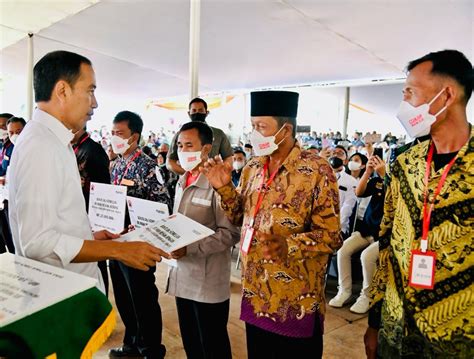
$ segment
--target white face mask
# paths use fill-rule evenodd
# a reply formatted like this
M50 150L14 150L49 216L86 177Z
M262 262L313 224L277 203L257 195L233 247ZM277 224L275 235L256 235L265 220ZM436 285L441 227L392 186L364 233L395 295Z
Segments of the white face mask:
M5 140L8 136L8 132L6 130L2 129L0 129L0 140Z
M442 113L448 106L444 106L437 114L433 115L429 113L430 106L446 89L442 89L430 102L421 105L416 108L406 101L402 101L400 105L396 116L404 127L409 136L413 138L429 135L432 124L436 121L436 117Z
M240 161L234 161L233 164L233 169L237 171L242 169L244 166L245 165L244 162Z
M201 163L201 151L193 152L188 152L178 151L178 157L180 166L186 171L190 171L192 170Z
M10 141L14 146L19 136L19 134L15 134L9 137Z
M266 137L256 130L253 130L250 136L250 141L254 152L256 156L266 156L271 155L274 151L278 149L278 146L283 140L278 144L275 143L275 138L278 134L285 126L283 126L275 135Z
M351 161L348 163L348 167L350 171L355 171L361 169L361 163L353 161Z
M122 155L130 148L130 144L128 142L129 139L124 139L118 136L115 135L111 137L111 143L113 151L115 154Z

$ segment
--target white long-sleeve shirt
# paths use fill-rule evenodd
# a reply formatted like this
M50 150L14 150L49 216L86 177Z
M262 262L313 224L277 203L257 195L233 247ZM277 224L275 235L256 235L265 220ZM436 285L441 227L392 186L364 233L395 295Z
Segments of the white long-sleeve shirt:
M75 156L70 143L73 135L60 121L47 113L37 109L34 113L33 118L27 125L19 137L12 158L9 170L9 215L13 239L17 254L97 279L99 288L103 290L103 283L96 263L71 263L83 246L84 240L93 238L86 210Z
M357 198L355 192L358 182L355 178L343 171L336 173L338 181L339 190L340 208L340 213L341 231L349 235L350 218L355 205L356 205Z

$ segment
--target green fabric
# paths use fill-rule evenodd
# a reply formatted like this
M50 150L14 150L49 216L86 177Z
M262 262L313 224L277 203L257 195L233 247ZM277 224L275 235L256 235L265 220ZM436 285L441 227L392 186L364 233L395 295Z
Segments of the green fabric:
M110 302L98 289L94 287L6 326L0 329L0 356L5 356L9 358L43 358L54 353L57 354L58 359L69 358L79 359L82 352L91 337L109 315L112 309Z

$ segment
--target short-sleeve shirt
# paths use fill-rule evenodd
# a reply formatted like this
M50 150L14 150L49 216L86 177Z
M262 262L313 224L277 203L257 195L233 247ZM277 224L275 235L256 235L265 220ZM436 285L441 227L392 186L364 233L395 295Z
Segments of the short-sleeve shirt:
M211 151L209 156L212 157L216 156L220 154L223 160L233 155L233 151L229 140L223 131L215 127L209 126L213 132L213 142ZM178 152L177 139L178 133L173 138L171 142L172 144L168 153L168 158L177 162L178 158Z

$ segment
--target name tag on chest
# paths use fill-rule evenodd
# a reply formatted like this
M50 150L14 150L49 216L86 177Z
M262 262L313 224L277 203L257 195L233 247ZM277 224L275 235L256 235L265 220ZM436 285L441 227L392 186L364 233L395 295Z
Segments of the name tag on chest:
M428 251L424 253L418 250L413 250L410 263L409 278L409 285L416 288L433 289L434 285L435 268L436 258L436 253Z
M193 197L192 199L192 203L195 204L201 205L206 207L210 207L212 203L211 202L210 200L201 198Z

